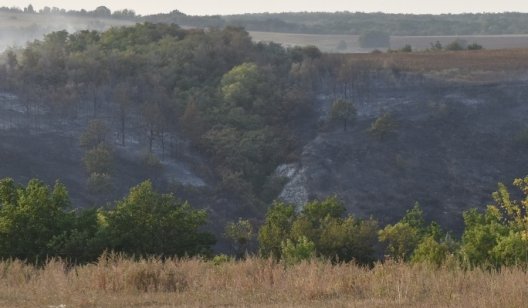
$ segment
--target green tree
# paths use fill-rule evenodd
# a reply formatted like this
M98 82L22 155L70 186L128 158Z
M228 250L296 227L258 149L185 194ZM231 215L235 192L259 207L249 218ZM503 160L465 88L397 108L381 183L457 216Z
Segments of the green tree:
M86 152L84 159L84 162L87 170L90 174L94 173L103 174L111 174L114 162L113 154L111 149L105 144L101 143L94 148Z
M388 225L383 229L379 231L379 240L386 245L388 255L397 260L414 260L418 261L427 260L434 262L445 259L445 254L436 255L436 253L443 253L435 244L443 246L442 238L446 238L437 223L433 222L428 226L426 226L422 210L419 204L416 202L413 208L408 210L402 219L394 225ZM415 258L414 253L419 253Z
M305 260L309 260L315 257L316 250L315 248L315 244L304 236L302 236L295 242L289 239L284 240L281 244L281 254L284 261L288 265L294 265L299 263Z
M109 130L105 122L101 120L93 120L89 122L89 123L85 131L81 135L79 139L80 146L86 149L90 149L94 148L100 144L106 144L108 133L109 135Z
M250 243L254 236L253 227L250 221L246 219L240 219L236 222L230 222L226 225L225 229L225 233L226 237L232 241L236 256L239 258L243 257L247 250Z
M211 247L215 242L213 235L207 232L201 231L202 226L206 223L207 213L203 210L195 210L188 203L177 200L172 194L160 194L154 191L151 183L146 181L131 189L128 195L122 200L117 202L114 209L101 213L104 224L104 232L110 243L110 248L117 251L138 256L155 255L165 256L206 255L211 252Z
M379 232L379 238L382 243L386 243L388 252L391 257L397 260L408 260L420 241L420 237L419 230L406 223L399 222L393 225L389 225Z
M349 101L341 99L337 99L332 105L331 110L331 119L337 121L341 121L343 124L343 130L345 131L347 130L347 126L355 120L357 116L357 111L353 104Z
M489 205L484 213L479 213L474 209L464 213L465 230L462 237L461 254L465 265L472 267L479 266L496 268L505 265L519 265L526 266L528 262L527 254L528 246L528 177L513 180L515 185L523 194L523 200L512 200L507 187L501 183L498 184L498 190L492 194L495 204Z
M265 221L259 231L259 237L258 235L260 253L264 258L271 257L277 259L281 259L282 245L282 241L289 238L291 227L296 215L295 214L295 207L292 205L280 202L275 202L270 208L266 214Z
M30 180L26 187L19 186L11 179L0 180L0 254L1 258L16 258L38 263L43 262L49 257L57 255L57 251L50 244L54 237L59 236L72 227L75 215L68 211L70 203L66 189L61 183L56 183L52 189L39 180Z

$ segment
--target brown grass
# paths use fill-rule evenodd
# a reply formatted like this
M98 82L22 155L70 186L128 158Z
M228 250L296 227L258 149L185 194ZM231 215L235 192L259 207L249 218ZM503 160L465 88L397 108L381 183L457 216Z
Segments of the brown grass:
M413 265L393 263L378 264L372 270L349 264L334 265L323 262L307 262L289 268L266 260L254 258L239 262L230 262L218 265L198 259L161 261L156 259L136 261L111 256L93 264L67 268L63 262L55 260L40 268L26 265L19 261L0 263L0 307L121 307L218 306L345 306L354 307L417 306L426 307L518 307L525 306L528 299L528 275L520 269L509 269L492 273L480 270L466 271L453 266L436 269L423 265Z
M354 53L370 52L374 48L361 48L359 42L359 35L331 34L307 34L249 31L252 38L256 41L273 42L281 44L286 47L313 45L325 52ZM481 45L486 49L490 50L497 49L528 48L528 35L468 35L464 36L391 36L390 45L391 49L399 49L408 44L415 50L424 50L430 48L432 43L438 41L444 46L456 40L463 40L469 44L475 42ZM345 42L347 48L339 51L337 47L341 41Z
M397 68L404 70L417 71L438 71L452 69L478 71L515 71L526 70L528 67L528 49L505 49L503 50L458 51L448 52L425 52L403 53L363 54L353 54L344 56L352 63L362 63L363 66L368 65L372 67Z

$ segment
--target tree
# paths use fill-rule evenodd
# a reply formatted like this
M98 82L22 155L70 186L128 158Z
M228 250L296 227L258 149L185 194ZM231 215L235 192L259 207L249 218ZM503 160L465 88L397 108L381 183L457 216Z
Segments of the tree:
M101 144L106 144L107 138L109 131L105 122L101 120L93 120L89 122L89 123L85 131L81 135L79 139L80 146L87 149L91 149Z
M386 243L388 252L391 257L397 260L407 260L411 257L413 252L420 241L420 236L418 230L406 223L401 223L401 222L394 225L389 225L379 232L379 238L381 242Z
M445 259L447 252L442 248L449 247L442 239L443 234L439 226L434 221L427 227L424 220L423 212L419 204L415 203L414 207L406 212L400 221L393 225L388 225L383 229L379 231L379 240L386 245L388 255L397 260L412 260L417 261L430 260L435 263ZM444 240L449 238L445 236Z
M343 131L347 131L347 125L355 120L357 115L357 111L352 103L348 101L342 99L338 99L332 104L331 113L331 120L341 121L343 124Z
M259 234L259 241L261 252L264 256L272 256L277 259L284 258L287 263L293 260L298 261L312 255L326 258L335 262L346 262L353 261L363 264L370 264L374 259L374 247L377 242L377 222L371 219L365 220L360 220L350 216L345 217L345 208L342 202L335 196L320 201L316 200L305 204L301 213L295 213L293 206L277 203L267 212L265 224L261 228ZM283 255L286 251L287 255Z
M249 245L254 236L253 227L249 220L240 218L237 222L230 222L226 225L225 230L225 236L233 242L233 247L235 251L237 258L242 258L247 251Z
M293 205L280 202L275 202L271 207L266 214L265 221L259 231L259 244L260 254L264 257L272 257L276 259L280 259L282 254L282 241L288 238L295 215L295 209Z
M104 222L104 232L110 242L110 248L118 251L137 256L157 255L169 257L174 256L183 256L206 255L211 252L211 247L215 242L213 235L207 232L200 231L207 219L207 213L203 210L195 210L186 202L179 201L172 194L160 194L155 192L150 181L146 181L132 188L126 197L116 203L115 208L107 212L101 212Z
M287 239L281 243L281 254L285 263L288 265L294 265L299 263L305 260L309 260L315 257L316 253L315 244L304 236L301 236L297 241L293 241L289 239Z
M480 213L473 209L464 213L465 230L462 237L461 254L465 265L471 267L480 266L497 268L501 266L514 265L528 266L528 177L515 179L513 183L523 193L523 200L512 200L506 185L498 183L498 190L492 194L495 204L489 205L484 213Z
M70 228L74 220L74 214L66 211L71 206L65 186L57 182L51 189L42 182L34 179L28 182L26 187L19 186L11 179L0 180L0 258L16 258L38 263L45 262L47 257L55 256L57 251L49 246L50 241Z
M263 79L261 74L257 65L253 63L244 63L233 68L222 77L220 88L224 101L231 106L244 108L247 111L251 110L255 101L258 90L262 85Z
M119 109L118 114L120 125L120 129L121 145L125 146L126 135L125 137L126 127L127 115L129 111L133 105L133 97L137 96L137 88L133 87L133 86L126 82L122 82L115 86L113 93L113 97L114 101L118 104Z
M111 150L107 145L101 143L86 153L83 159L87 170L90 174L94 173L103 174L111 174L114 162L113 154Z

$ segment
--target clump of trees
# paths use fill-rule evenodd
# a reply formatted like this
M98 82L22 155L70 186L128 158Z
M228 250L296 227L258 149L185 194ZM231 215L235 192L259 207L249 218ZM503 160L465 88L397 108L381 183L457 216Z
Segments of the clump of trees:
M330 197L320 201L313 201L306 204L300 212L296 212L295 207L281 202L276 202L269 210L259 233L260 254L265 257L272 257L276 259L286 258L289 262L298 261L311 256L323 257L335 261L353 261L363 264L367 264L375 260L374 252L377 241L377 222L372 219L363 220L345 214L344 204L336 197Z
M230 27L220 30L185 30L173 24L142 23L131 27L116 27L104 32L80 31L72 34L62 31L51 33L21 49L7 52L8 61L2 71L6 81L3 87L18 95L27 108L28 117L33 120L42 117L43 110L49 115L67 120L88 116L92 118L79 142L86 152L85 163L92 183L101 183L112 176L109 155L118 160L117 156L111 154L113 145L126 146L131 126L140 131L141 136L133 136L140 141L151 159L159 152L164 159L168 149L174 149L173 140L181 137L181 131L192 142L192 146L205 154L214 167L213 175L220 180L219 189L226 193L240 196L240 202L250 209L264 209L264 196L260 194L269 183L272 173L279 164L286 162L295 149L295 138L291 123L310 110L310 94L316 84L312 77L321 53L315 47L285 49L276 44L255 44L244 29ZM109 142L107 135L115 136L113 142ZM102 7L99 13L109 15Z
M479 50L483 49L483 46L478 44L475 42L468 44L465 40L459 39L457 39L444 46L438 41L434 42L436 43L431 43L430 51L439 51L443 50L450 51L474 50Z
M400 262L426 263L438 267L448 262L466 268L482 267L488 269L498 269L504 266L528 267L528 177L514 180L514 184L522 193L523 199L513 200L506 186L500 183L497 191L492 195L495 202L483 212L472 209L464 213L465 229L459 241L433 221L428 224L418 203L403 216L401 220L380 229L377 221L372 218L359 219L347 213L344 204L335 196L306 203L300 210L293 205L277 201L270 207L257 233L260 256L284 262L286 266L317 257L334 262L354 262L367 265L379 260L382 255ZM52 188L38 180L31 180L25 187L8 178L0 181L0 259L16 258L36 263L45 262L48 257L61 257L74 262L90 262L95 260L105 251L119 252L138 257L147 256L178 257L199 255L210 256L215 239L213 235L202 230L207 221L207 212L194 209L171 194L159 194L148 180L131 189L127 196L110 207L81 210L73 210L65 186L57 182ZM252 252L249 248L255 234L252 222L241 218L226 225L225 236L232 240L235 256L240 259ZM221 254L214 262L225 262L231 258Z
M69 200L68 193L64 185L57 183L51 188L38 180L31 180L25 187L8 178L0 181L0 258L4 259L15 258L40 263L51 257L60 257L76 262L87 262L94 261L106 250L120 252L138 257L151 255L164 256L208 255L215 240L212 234L200 230L207 221L206 211L193 209L187 202L181 202L171 194L160 194L154 191L151 183L147 181L131 189L128 195L109 209L74 210Z

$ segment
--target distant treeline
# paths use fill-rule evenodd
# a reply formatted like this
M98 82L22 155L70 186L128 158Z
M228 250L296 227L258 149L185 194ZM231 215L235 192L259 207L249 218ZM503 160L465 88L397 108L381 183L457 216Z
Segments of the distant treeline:
M0 12L17 13L35 14L56 15L64 15L75 16L88 17L109 18L130 19L134 19L140 17L132 10L125 9L112 12L111 10L104 6L100 6L92 11L88 11L84 9L78 11L74 10L67 10L56 7L50 7L46 6L39 10L35 10L31 4L24 8L14 7L0 7Z
M100 6L91 12L83 9L78 11L61 9L56 7L45 7L37 11L30 4L27 8L7 7L0 7L0 11L16 13L59 14L63 15L126 19L151 22L172 23L184 26L204 28L211 27L217 28L232 26L242 27L249 31L281 32L286 33L335 34L348 34L357 35L370 31L382 31L391 35L414 36L453 35L489 35L512 34L528 34L528 14L511 12L505 13L495 13L424 15L347 12L335 12L263 13L232 15L224 15L198 16L188 15L177 10L170 12L144 16L137 15L133 10L119 10L113 12L105 6Z
M354 34L358 35L370 31L384 31L391 35L413 35L420 36L443 35L465 35L524 34L528 33L528 14L519 13L477 14L467 14L421 15L347 12L325 13L267 13L219 16L188 16L176 10L168 14L153 15L144 17L147 21L156 22L172 22L183 25L206 27L216 26L240 26L249 31L260 31L294 33L329 34Z

